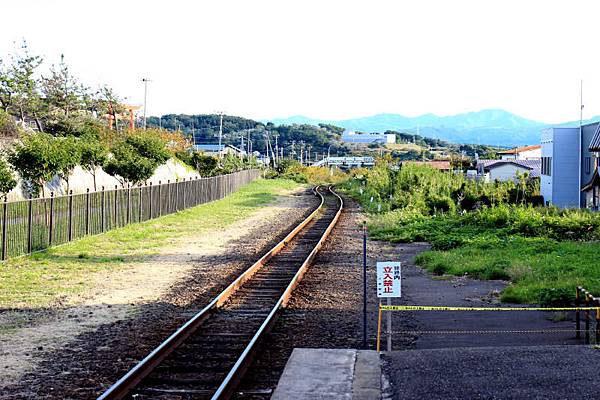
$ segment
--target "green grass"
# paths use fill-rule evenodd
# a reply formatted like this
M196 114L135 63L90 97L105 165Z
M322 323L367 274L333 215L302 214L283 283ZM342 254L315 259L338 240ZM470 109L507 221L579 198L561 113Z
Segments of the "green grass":
M574 299L576 286L580 285L585 287L593 293L600 293L600 262L598 258L599 244L591 242L558 241L542 238L527 238L519 236L511 236L502 240L473 242L451 250L443 251L431 251L423 253L415 259L418 264L437 274L468 275L475 278L490 279L509 279L512 283L502 292L502 300L507 302L524 303L551 303L557 296L565 296L567 301Z
M576 286L581 285L600 296L600 260L597 253L600 248L600 214L586 210L565 210L552 207L542 207L538 181L521 178L517 181L487 183L468 180L459 174L444 173L423 166L407 165L395 169L392 160L378 160L374 168L367 170L356 170L352 178L343 186L347 193L357 199L370 214L369 231L371 238L396 242L426 241L432 244L432 250L417 257L416 262L439 275L468 275L475 278L509 280L511 284L502 292L502 301L521 303L564 304L573 301Z
M211 231L232 224L249 216L259 208L269 204L281 191L295 188L299 185L289 180L269 180L259 179L224 199L156 219L110 231L101 235L87 237L73 242L38 253L0 263L0 307L9 309L46 307L56 303L63 297L83 291L91 285L90 274L101 271L113 270L143 261L163 247L168 246L174 239Z

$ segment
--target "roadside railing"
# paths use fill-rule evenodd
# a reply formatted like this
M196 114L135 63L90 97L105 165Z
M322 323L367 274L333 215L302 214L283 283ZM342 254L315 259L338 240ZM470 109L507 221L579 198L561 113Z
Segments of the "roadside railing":
M30 253L68 242L85 236L98 234L134 223L145 221L219 199L226 196L260 176L260 170L245 170L230 174L205 178L185 179L164 183L160 181L155 186L151 183L133 187L107 189L92 192L88 189L86 193L55 196L52 192L50 197L2 203L2 210L0 246L2 260L13 257Z
M594 344L600 344L600 298L594 296L587 290L579 286L576 289L576 294L575 305L577 308L575 316L576 324L576 338L581 340L581 312L580 307L586 308L583 311L585 329L584 336L586 345L591 343L591 332L594 332ZM595 329L591 330L592 320L591 311L593 311L595 315L593 324ZM594 310L593 307L597 307Z

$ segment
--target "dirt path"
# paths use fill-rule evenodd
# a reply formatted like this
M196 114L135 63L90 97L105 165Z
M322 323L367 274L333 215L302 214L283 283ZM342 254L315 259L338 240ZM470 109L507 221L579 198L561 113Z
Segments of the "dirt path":
M23 315L10 317L33 320L30 326L0 335L0 398L93 398L143 356L197 309L205 304L241 271L246 268L272 244L279 240L316 205L316 199L305 192L296 191L278 196L276 201L244 220L211 233L177 239L148 259L117 272L97 274L91 277L93 290L76 297L65 299L66 307L56 310L19 311Z

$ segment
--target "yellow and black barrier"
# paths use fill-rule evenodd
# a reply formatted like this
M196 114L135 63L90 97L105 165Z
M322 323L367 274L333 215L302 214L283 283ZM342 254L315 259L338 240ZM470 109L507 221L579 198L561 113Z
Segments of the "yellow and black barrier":
M585 288L577 287L575 307L472 307L450 306L405 305L387 305L379 304L378 313L377 338L376 348L379 353L380 349L381 327L382 316L383 312L406 311L437 311L480 312L524 312L528 311L543 312L556 312L575 311L576 326L575 330L577 339L581 338L580 313L583 310L585 321L585 343L590 344L590 311L595 311L595 331L596 343L600 343L600 298L594 298ZM457 331L452 331L452 333L474 333L475 331ZM532 333L535 331L518 331L516 330L511 333ZM412 333L419 333L432 332L434 331L410 331ZM485 331L476 331L478 333L496 333L500 332L493 331L489 332ZM580 306L582 297L586 306ZM401 331L407 333L409 331ZM552 332L559 332L555 330Z
M600 307L464 307L442 306L421 306L399 305L380 305L380 310L383 311L573 311L598 310Z

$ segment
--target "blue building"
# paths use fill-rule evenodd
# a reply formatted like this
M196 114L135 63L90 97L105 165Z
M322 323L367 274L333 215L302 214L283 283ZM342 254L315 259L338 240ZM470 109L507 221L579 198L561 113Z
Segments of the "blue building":
M599 121L580 127L567 127L549 128L542 131L541 140L542 152L541 167L541 194L547 204L565 208L580 208L584 207L593 208L597 207L594 203L594 186L593 174L598 175L597 168L597 159L595 151L591 147L594 137L598 137L598 141L600 145Z

